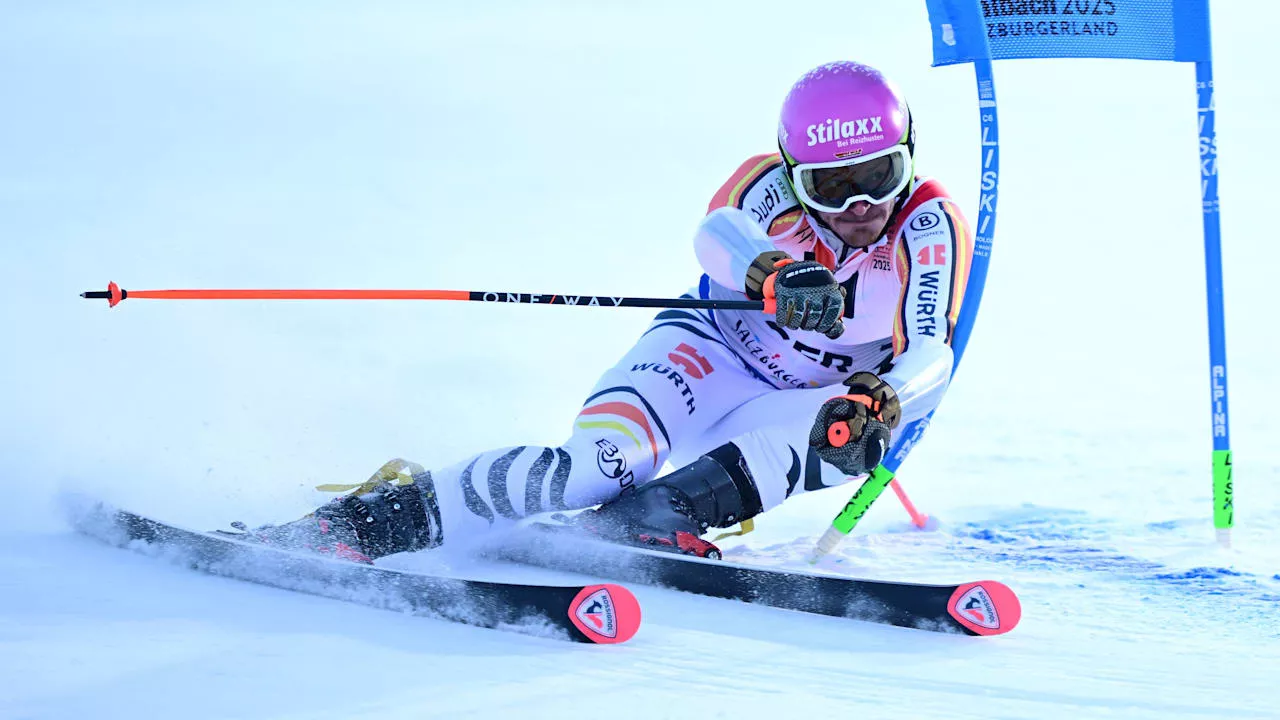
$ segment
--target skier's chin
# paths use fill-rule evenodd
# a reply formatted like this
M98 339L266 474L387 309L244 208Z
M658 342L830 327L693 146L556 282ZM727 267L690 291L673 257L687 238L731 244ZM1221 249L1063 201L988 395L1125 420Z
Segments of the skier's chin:
M821 213L822 218L839 239L850 247L861 248L869 246L878 241L886 229L889 213L880 209L886 206L872 206L876 210L859 217L850 212L835 214Z
M836 227L837 236L847 245L856 248L866 248L879 240L885 229L885 222L873 223L873 226L865 225L848 229Z

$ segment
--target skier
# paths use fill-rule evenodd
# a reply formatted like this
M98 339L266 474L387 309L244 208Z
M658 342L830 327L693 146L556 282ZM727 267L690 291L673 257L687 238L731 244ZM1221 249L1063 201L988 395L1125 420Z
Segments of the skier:
M576 525L610 539L707 556L718 551L700 536L710 527L727 527L778 506L789 497L863 476L879 464L896 430L934 410L948 386L954 356L949 345L968 277L973 238L959 209L937 181L914 175L915 133L907 103L898 88L875 69L855 62L834 62L809 71L792 87L781 108L777 152L745 161L716 194L694 237L694 250L706 274L686 297L764 300L770 312L669 310L662 312L615 366L604 373L575 419L571 437L560 447L519 446L492 450L438 471L393 459L359 488L295 522L250 531L251 539L299 545L361 561L464 539L543 511L601 507L577 515ZM659 478L667 461L678 469Z

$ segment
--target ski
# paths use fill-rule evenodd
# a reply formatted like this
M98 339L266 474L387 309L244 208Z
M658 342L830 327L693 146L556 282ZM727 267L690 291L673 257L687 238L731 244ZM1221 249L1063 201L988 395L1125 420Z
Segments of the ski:
M1003 583L987 580L951 585L935 585L872 580L791 570L777 570L605 542L570 526L534 523L521 530L514 539L493 551L499 557L508 561L784 609L929 631L988 636L1010 632L1020 620L1021 608L1016 594Z
M632 593L620 585L548 586L460 579L399 571L336 559L304 551L294 551L181 528L99 503L72 515L72 524L78 531L112 545L141 551L203 572L264 585L477 626L569 639L578 642L608 644L625 642L637 632L641 618L639 604Z

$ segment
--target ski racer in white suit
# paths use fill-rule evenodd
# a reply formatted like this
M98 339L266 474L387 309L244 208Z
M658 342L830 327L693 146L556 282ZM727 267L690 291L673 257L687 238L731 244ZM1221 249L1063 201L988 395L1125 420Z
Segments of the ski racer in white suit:
M435 546L452 538L469 538L536 513L602 506L577 517L582 527L614 539L705 555L715 547L698 536L767 511L795 494L844 482L876 467L895 430L935 409L948 384L953 361L950 344L973 252L971 234L957 206L936 181L914 175L914 136L908 106L897 88L874 69L847 61L816 67L794 85L785 101L779 126L779 153L755 156L744 162L716 194L694 238L694 250L706 273L686 298L764 299L774 312L671 310L662 312L617 365L604 373L575 420L571 437L560 447L519 446L493 450L432 472L398 459L386 464L364 486L296 522L251 531L266 542L280 538L360 560ZM677 470L657 477L668 459Z

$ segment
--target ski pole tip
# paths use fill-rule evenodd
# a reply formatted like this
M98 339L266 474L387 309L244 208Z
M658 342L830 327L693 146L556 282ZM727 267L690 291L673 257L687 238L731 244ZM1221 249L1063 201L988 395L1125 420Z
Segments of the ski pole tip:
M105 291L90 291L82 292L79 296L85 299L104 299L108 300L109 307L114 307L129 296L127 291L122 289L113 281L108 283L108 289Z
M834 526L830 526L819 539L815 544L811 551L808 561L811 565L815 564L823 557L833 551L845 536L843 532Z

